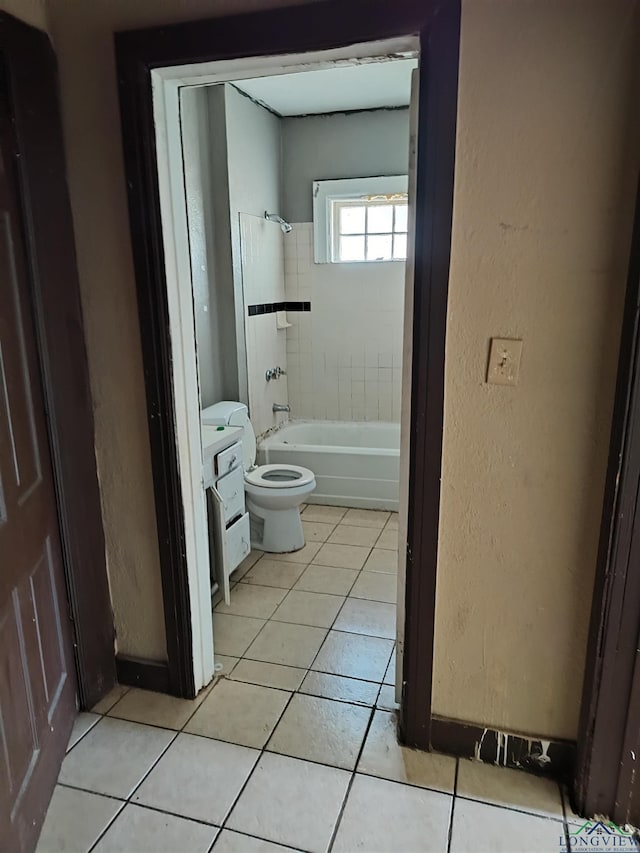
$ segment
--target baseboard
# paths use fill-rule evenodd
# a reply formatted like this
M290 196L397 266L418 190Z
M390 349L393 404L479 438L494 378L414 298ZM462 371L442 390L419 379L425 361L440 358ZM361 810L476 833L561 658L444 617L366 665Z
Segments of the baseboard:
M431 728L431 745L434 750L501 766L521 769L560 780L568 779L572 777L576 756L576 744L570 741L545 739L496 730L445 718L433 717Z
M131 658L124 656L116 655L116 670L118 683L129 686L134 686L157 692L169 693L169 669L167 663L141 659Z

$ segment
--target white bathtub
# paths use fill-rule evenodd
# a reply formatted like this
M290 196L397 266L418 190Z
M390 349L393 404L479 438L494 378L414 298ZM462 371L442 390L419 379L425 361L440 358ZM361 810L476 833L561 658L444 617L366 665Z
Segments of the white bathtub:
M317 488L307 501L311 503L378 509L398 510L400 446L400 424L368 422L298 421L294 420L259 442L258 458L259 464L286 463L307 467L315 473Z

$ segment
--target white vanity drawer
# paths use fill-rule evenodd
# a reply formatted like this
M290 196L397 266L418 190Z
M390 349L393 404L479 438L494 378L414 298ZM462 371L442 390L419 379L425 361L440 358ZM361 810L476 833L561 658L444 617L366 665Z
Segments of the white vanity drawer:
M223 518L223 523L226 525L236 516L245 512L244 474L242 466L236 468L229 473L219 478L216 483L216 488L222 502Z
M242 458L242 446L240 442L236 442L229 447L219 453L214 457L215 461L215 472L220 477L225 475L237 467L241 466Z
M227 571L230 575L249 553L251 548L250 541L250 533L249 514L247 512L224 532L225 540L225 549L227 560Z

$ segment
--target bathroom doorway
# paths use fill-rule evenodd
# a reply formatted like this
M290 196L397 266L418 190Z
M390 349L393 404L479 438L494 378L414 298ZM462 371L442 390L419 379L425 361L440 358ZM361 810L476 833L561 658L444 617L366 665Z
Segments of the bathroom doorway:
M327 73L414 61L425 49L429 58L429 74L422 65L419 101L416 82L414 86L414 148L417 152L417 188L413 207L408 166L379 174L367 169L347 178L336 172L315 176L311 202L329 214L323 231L315 210L311 218L295 220L284 204L253 211L233 208L231 195L226 196L226 210L221 213L228 216L230 239L226 239L225 228L214 228L216 236L224 235L227 247L231 247L231 273L240 275L242 302L234 288L232 319L227 315L218 342L235 338L235 345L225 347L217 364L232 364L236 358L237 376L229 394L231 401L249 404L251 420L258 420L257 437L277 438L280 413L273 407L291 407L291 402L260 397L260 392L282 389L298 371L298 381L290 384L301 415L309 404L311 416L304 417L306 430L313 430L320 421L329 421L334 401L320 403L320 384L316 387L316 378L327 380L314 370L316 348L315 329L322 330L324 325L315 323L309 336L306 321L313 318L313 300L304 298L311 291L324 296L322 285L309 281L307 268L324 265L329 268L338 253L338 265L370 267L364 286L370 290L354 300L352 334L343 328L337 333L343 344L342 353L333 364L335 341L321 341L325 369L337 373L337 422L349 421L346 412L350 409L351 423L374 423L373 410L375 404L378 422L382 411L386 422L393 424L394 408L399 420L402 399L405 400L401 467L396 494L382 493L393 479L383 465L398 466L398 455L368 452L364 467L368 476L335 473L340 467L346 468L353 460L334 459L326 470L317 470L322 490L317 492L319 506L311 503L302 511L308 540L303 548L279 557L278 563L298 565L302 570L295 584L309 568L310 576L319 567L358 574L348 591L374 586L385 591L352 598L381 605L394 605L396 580L393 570L394 541L398 525L403 558L399 569L407 569L407 593L405 598L402 571L400 575L400 602L408 607L398 620L402 648L405 623L408 632L399 694L404 712L404 736L410 743L429 747L430 692L438 512L441 441L444 334L451 220L459 9L455 2L434 23L429 9L418 14L409 4L393 11L393 25L389 13L380 7L380 19L363 24L362 15L347 15L338 46L326 35L316 41L324 27L333 34L331 3L313 10L318 28L313 35L306 25L297 28L292 20L298 15L294 10L258 14L251 18L268 17L269 32L284 33L274 18L287 16L287 30L301 35L302 53L292 53L288 38L281 45L279 36L274 34L272 51L267 51L261 39L261 49L252 53L243 35L238 40L245 46L236 55L250 58L229 60L227 48L216 56L215 47L205 52L212 60L195 65L162 62L162 40L153 47L154 34L143 33L141 43L123 34L119 43L125 135L128 145L133 217L139 214L145 223L141 230L149 236L149 219L143 196L151 186L157 215L152 224L153 259L150 265L143 258L151 244L137 243L139 267L146 269L139 278L144 354L159 382L156 391L148 385L151 409L159 387L164 401L172 403L173 418L166 418L164 403L157 419L151 418L152 446L159 521L160 538L171 689L179 695L192 695L209 681L214 671L208 541L202 470L199 383L194 334L195 321L192 291L184 286L194 272L188 205L185 201L185 180L189 181L182 143L181 122L186 87L228 88L229 102L225 96L224 112L233 99L269 113L263 96L249 91L237 92L238 87L271 78L312 72ZM360 354L347 353L349 336L355 340L363 327L362 316L378 307L394 289L377 280L372 268L387 265L403 266L403 255L412 260L411 240L414 230L412 215L415 211L416 229L420 235L418 257L407 279L409 285L404 307L406 334L388 335L389 349L370 354L365 343L354 343ZM259 289L265 285L260 275L247 284L246 246L252 245L250 234L268 229L273 236L273 246L282 245L284 293L271 293L262 301ZM284 349L282 357L260 364L270 346L254 348L262 356L252 365L248 350L249 320L255 320L254 332L265 317L275 322L276 340ZM358 549L358 566L325 566L317 557L320 552L341 551L345 560L345 549ZM351 188L334 185L352 179L403 179L403 186ZM154 129L158 172L148 170L148 159L136 145ZM218 21L209 33L215 43L223 44L226 23L230 36L243 21L231 18ZM283 429L279 448L265 443L258 447L258 462L268 463L266 454L287 453L292 447ZM365 480L369 493L364 496L336 491L338 480ZM150 52L147 66L155 69L144 84L134 70L146 39ZM393 429L382 431L367 451L394 451ZM377 371L376 401L367 395L367 369ZM144 131L127 136L127 123L135 115L143 117ZM391 656L389 652L379 677L372 678L380 685L391 678ZM261 391L252 395L250 377L264 371ZM318 467L320 460L286 463L278 457L277 466L292 464L302 468ZM365 568L375 549L383 553L376 572L372 564ZM372 471L372 458L378 455L388 457L377 471ZM408 100L401 104L377 103L373 108L398 107L407 111ZM344 310L324 324L325 330L345 318ZM284 241L295 232L295 248L285 252ZM430 128L428 136L416 136L418 117L421 126ZM352 435L346 446L361 450L366 441L355 442ZM349 527L350 542L335 541L345 533L337 528ZM182 55L194 57L188 38ZM398 523L390 513L405 506ZM348 114L368 106L345 105ZM374 635L373 639L393 644L393 639ZM234 230L240 251L233 256ZM320 591L315 594L342 597L336 592ZM214 264L224 258L224 252L215 252ZM384 632L390 633L387 607L386 612ZM408 165L409 134L403 158ZM281 363L291 357L293 372ZM389 382L391 389L382 394L380 386ZM147 83L152 82L153 102L149 97ZM433 28L439 29L441 39L433 38ZM288 283L285 265L288 256L290 273ZM247 580L254 567L245 565ZM297 588L300 593L313 594L313 590ZM422 37L401 35L421 31ZM324 673L349 678L348 673ZM300 16L300 23L310 14L308 10ZM221 431L234 424L218 424ZM147 188L142 190L134 173ZM172 60L180 55L173 47ZM238 137L241 145L250 136ZM241 213L254 218L243 221ZM266 380L267 371L272 373L269 384ZM351 603L352 610L364 605ZM298 111L286 118L300 117ZM309 376L313 390L307 390ZM333 525L327 515L335 515ZM332 300L326 302L330 313ZM268 554L259 561L272 559ZM360 656L371 657L367 651ZM309 374L309 354L312 367Z
M412 327L412 313L404 311L407 254L414 239L409 232L409 165L412 119L411 88L418 66L418 48L329 61L321 55L288 71L180 89L180 144L193 299L196 353L204 464L191 473L205 488L213 605L214 671L236 682L232 693L251 693L253 706L273 702L282 685L316 696L339 700L384 701L387 710L397 709L401 686L395 683L397 640L398 536L404 336ZM182 340L187 353L194 342ZM410 358L405 364L409 388ZM194 525L203 524L194 510Z
M216 671L235 681L261 684L264 701L274 698L269 688L285 685L330 698L364 697L376 701L385 677L384 702L393 709L398 573L398 527L405 284L409 228L409 172L411 79L418 66L417 50L367 57L277 74L181 89L180 116L192 282L213 588L213 639ZM215 462L238 438L245 452L245 499L229 504L230 482L241 474Z

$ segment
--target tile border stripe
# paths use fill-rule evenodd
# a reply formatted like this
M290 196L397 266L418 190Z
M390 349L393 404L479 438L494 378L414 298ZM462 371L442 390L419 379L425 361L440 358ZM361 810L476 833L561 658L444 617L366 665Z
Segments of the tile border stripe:
M279 311L302 312L311 312L311 305L310 301L282 301L276 302L248 305L247 310L248 316L255 316L264 314L275 313Z

